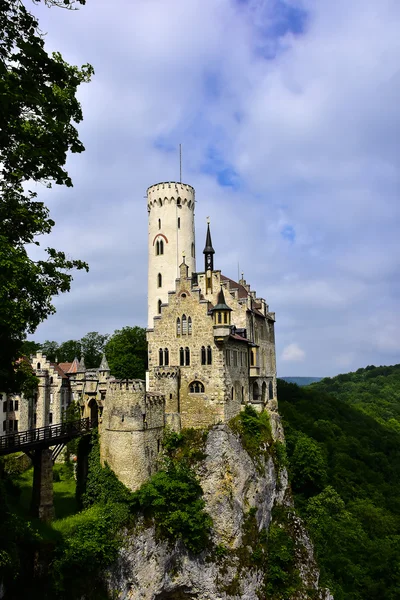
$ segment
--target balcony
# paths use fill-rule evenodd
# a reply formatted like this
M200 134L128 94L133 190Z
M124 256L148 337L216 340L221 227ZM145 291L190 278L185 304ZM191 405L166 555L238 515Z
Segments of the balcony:
M260 367L258 366L250 366L250 377L259 377L260 373Z

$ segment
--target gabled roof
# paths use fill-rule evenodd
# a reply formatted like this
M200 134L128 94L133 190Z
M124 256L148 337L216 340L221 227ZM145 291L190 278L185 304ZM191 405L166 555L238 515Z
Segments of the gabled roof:
M244 286L227 277L222 274L221 275L221 280L224 281L228 282L228 289L233 289L231 290L237 289L238 293L238 297L239 299L248 297L248 292Z
M60 364L50 362L50 364L59 376L64 379L67 379L67 377ZM66 364L70 364L68 363L63 363Z

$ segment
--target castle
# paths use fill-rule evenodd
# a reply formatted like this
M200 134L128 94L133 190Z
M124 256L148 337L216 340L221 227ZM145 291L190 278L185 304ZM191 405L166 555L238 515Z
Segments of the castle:
M3 433L60 422L67 407L73 399L79 404L82 417L98 418L102 461L107 462L123 483L132 489L139 487L156 469L165 425L177 431L184 427L205 427L230 420L249 402L258 410L266 410L277 417L275 345L274 330L275 317L263 298L259 298L242 277L237 283L214 267L214 252L209 222L203 253L204 267L197 272L195 241L195 190L190 185L174 182L154 184L147 189L148 231L148 370L145 382L140 380L120 381L112 378L105 356L97 369L88 370L78 358L71 363L51 363L39 352L30 359L40 383L34 398L9 397L4 400ZM274 434L279 419L272 420Z

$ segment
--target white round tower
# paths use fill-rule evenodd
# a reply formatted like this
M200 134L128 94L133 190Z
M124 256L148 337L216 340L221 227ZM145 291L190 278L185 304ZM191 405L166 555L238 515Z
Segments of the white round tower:
M172 182L165 182L150 186L147 191L147 204L149 217L148 236L148 328L153 328L153 318L161 313L161 304L168 303L168 292L175 290L175 281L179 276L179 266L182 262L184 253L189 276L196 271L195 258L195 227L194 223L195 191L193 187L187 184Z

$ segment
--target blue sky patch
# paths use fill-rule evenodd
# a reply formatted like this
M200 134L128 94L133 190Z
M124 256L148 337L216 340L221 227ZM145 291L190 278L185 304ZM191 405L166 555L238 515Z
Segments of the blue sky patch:
M282 237L286 240L287 240L291 243L295 242L296 234L295 229L290 225L285 225L280 232Z

